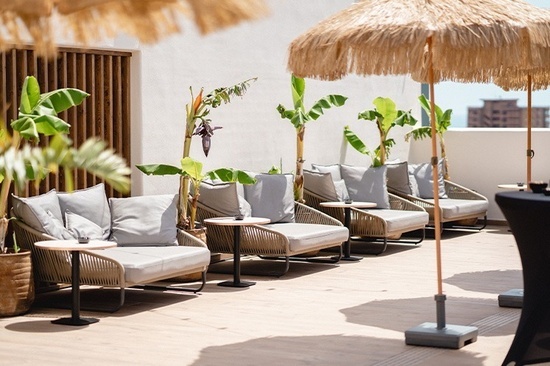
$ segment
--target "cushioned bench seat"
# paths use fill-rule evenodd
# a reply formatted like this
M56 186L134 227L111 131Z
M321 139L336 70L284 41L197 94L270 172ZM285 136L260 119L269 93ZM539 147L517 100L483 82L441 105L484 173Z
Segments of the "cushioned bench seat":
M439 199L439 205L441 209L442 214L442 218L446 221L451 221L459 219L465 217L469 217L473 214L474 215L478 215L488 210L488 201L482 200L475 200L453 199ZM424 199L428 202L434 205L434 199Z
M90 251L119 262L125 268L124 275L125 281L128 286L139 284L147 283L158 280L178 276L184 271L188 273L199 272L203 271L210 261L210 252L204 248L198 247L170 246L162 247L121 247L111 248L99 251Z
M114 311L124 304L124 288L202 272L202 283L198 289L170 288L196 292L201 290L205 283L207 269L210 262L210 252L204 242L176 227L177 211L177 194L155 195L107 199L103 183L92 187L68 193L52 190L42 195L26 198L13 196L13 212L17 242L21 247L32 251L34 278L37 283L71 283L72 275L70 253L66 251L53 252L34 247L34 242L53 239L74 240L79 237L87 237L93 240L109 240L117 243L117 247L103 250L81 251L80 284L107 287L117 287L121 289L120 302Z
M394 233L402 233L418 229L426 225L429 219L428 213L424 211L409 211L403 210L381 209L363 209L363 211L380 218L387 224L387 232Z
M267 224L263 226L280 233L287 237L289 242L290 253L302 253L305 251L325 248L330 244L347 241L349 233L348 229L342 226L333 226L317 224L289 223L279 223L275 224Z

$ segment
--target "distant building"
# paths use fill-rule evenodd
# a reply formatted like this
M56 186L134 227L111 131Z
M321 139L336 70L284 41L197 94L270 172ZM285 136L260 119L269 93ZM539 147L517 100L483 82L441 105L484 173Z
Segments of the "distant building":
M483 107L468 107L468 127L527 127L527 108L517 107L517 99L499 99L497 100L483 100L484 104ZM532 127L538 127L545 128L549 126L548 120L550 107L531 107L532 119Z

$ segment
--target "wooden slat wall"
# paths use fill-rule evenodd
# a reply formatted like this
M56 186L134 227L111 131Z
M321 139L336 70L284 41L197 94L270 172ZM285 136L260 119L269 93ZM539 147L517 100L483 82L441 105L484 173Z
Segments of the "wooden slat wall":
M38 79L42 93L60 88L71 87L83 90L91 94L83 103L60 114L61 118L71 124L70 136L76 148L90 137L97 136L104 140L119 154L125 158L130 166L130 61L131 53L100 50L83 50L67 48L60 48L57 59L47 60L35 57L32 49L15 49L0 53L0 115L9 127L9 121L17 118L21 87L26 76L33 75ZM33 186L29 186L26 192L17 192L18 195L33 195L46 192L51 189L64 190L64 182L63 171L58 174L51 174L37 189ZM75 185L77 189L91 186L100 182L99 178L78 170L75 174ZM112 197L122 197L120 193L107 186L107 196Z

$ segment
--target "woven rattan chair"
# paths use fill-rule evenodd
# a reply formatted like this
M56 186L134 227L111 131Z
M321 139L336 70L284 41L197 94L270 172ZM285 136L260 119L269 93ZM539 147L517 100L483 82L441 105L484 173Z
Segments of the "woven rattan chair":
M49 284L71 284L72 277L71 266L71 255L69 251L53 251L41 249L33 244L38 241L55 240L57 239L32 228L20 220L16 218L12 220L17 243L21 248L31 250L32 258L34 279L37 284L37 288L44 288ZM92 310L105 310L113 312L117 310L124 304L126 288L134 286L139 284L127 282L125 278L125 270L122 264L115 260L104 255L101 250L96 251L82 251L80 255L80 284L85 285L108 287L116 287L120 288L119 302L115 307L107 309L99 309L95 308ZM202 272L202 282L197 289L192 289L170 286L170 289L197 292L203 289L206 279L206 267L202 266L198 268L187 268L176 274L169 277L182 276L193 273ZM186 246L205 247L204 242L185 232L178 230L177 237L179 245ZM151 282L167 279L166 277L151 278ZM83 309L87 308L84 303Z
M428 217L420 214L426 212L423 208L411 202L392 194L389 194L390 209L363 209L351 208L350 226L349 229L352 242L370 242L383 244L379 250L371 252L373 254L379 254L384 252L387 248L388 243L417 245L424 240L425 226L428 222ZM344 222L344 208L324 207L320 205L323 202L333 201L332 200L304 188L304 198L307 205L324 212L340 222ZM402 234L417 231L421 234L417 237L412 236L405 238L401 238ZM400 220L400 225L391 225L388 221L394 219Z
M470 229L481 230L485 228L487 223L487 219L488 201L486 197L470 189L448 180L444 180L445 191L448 198L439 198L441 223L442 228L465 229ZM413 195L401 193L388 188L393 193L402 197L423 208L429 213L430 219L429 225L434 226L434 203L433 199L424 199ZM481 223L478 223L480 218L482 218Z
M321 225L318 229L327 230L326 226L342 228L336 231L337 240L329 242L321 237L317 243L309 242L307 246L292 250L291 239L276 228L282 228L286 225L294 225L285 223L245 226L241 227L240 251L242 255L255 255L265 259L284 259L285 263L284 268L281 272L261 273L266 274L280 276L288 271L290 264L290 260L300 260L336 263L342 258L342 243L347 239L348 233L347 229L343 230L341 222L323 213L305 205L295 202L294 211L295 223ZM233 227L206 224L207 232L207 245L212 253L218 253L233 254ZM201 222L206 219L228 215L204 205L199 200L197 212L197 220ZM324 253L319 251L336 246L339 253L336 257L333 253ZM327 259L319 259L321 255L332 256ZM308 253L315 257L307 257ZM315 229L314 225L310 226Z

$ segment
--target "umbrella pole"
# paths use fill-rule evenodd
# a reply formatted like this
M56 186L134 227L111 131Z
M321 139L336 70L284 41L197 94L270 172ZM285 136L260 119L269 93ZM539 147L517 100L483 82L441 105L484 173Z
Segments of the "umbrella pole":
M528 185L531 180L531 160L535 156L535 152L531 148L531 126L532 122L531 105L531 89L532 85L531 74L527 74L527 180L525 181Z
M432 154L431 163L433 176L434 210L434 226L436 246L437 278L437 293L434 297L436 304L436 315L437 323L425 323L407 330L405 333L405 342L409 345L414 345L453 348L457 349L476 341L478 332L477 327L454 325L447 325L445 318L445 305L446 295L443 294L442 283L441 236L441 216L439 201L439 179L437 149L437 138L435 122L435 107L434 74L432 59L432 37L427 38L428 54L428 67L430 110L430 122L431 132Z

